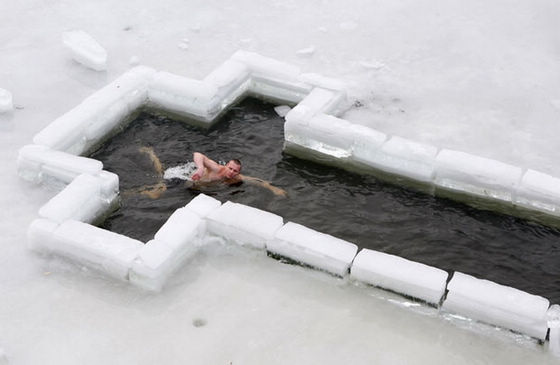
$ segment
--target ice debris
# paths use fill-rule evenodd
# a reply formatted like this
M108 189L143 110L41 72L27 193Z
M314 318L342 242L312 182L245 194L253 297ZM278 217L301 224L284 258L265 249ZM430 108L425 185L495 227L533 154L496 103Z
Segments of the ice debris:
M386 66L381 62L377 61L362 61L359 63L363 68L368 69L378 70Z
M87 67L97 71L102 71L106 70L107 56L106 50L89 34L81 30L75 30L63 33L62 39L65 46L71 51L73 59Z
M299 56L310 56L314 54L315 52L315 47L313 46L309 46L311 47L304 48L297 51L296 54Z
M546 315L549 329L549 351L555 355L556 357L560 357L560 306L557 304L553 304L548 310Z
M552 305L551 305L546 314L547 318L548 326L551 328L560 328L560 305L556 304Z
M12 96L10 92L4 89L0 88L0 113L3 113L8 112L13 110Z
M275 112L281 117L285 117L290 111L291 109L292 108L286 105L280 105L275 107L274 108Z

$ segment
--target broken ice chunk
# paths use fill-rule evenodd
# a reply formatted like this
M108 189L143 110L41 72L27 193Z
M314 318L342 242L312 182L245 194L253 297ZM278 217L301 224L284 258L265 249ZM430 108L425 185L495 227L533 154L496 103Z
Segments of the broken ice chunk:
M0 88L0 113L3 113L8 112L13 110L12 96L10 92L4 89Z
M269 240L273 239L276 232L283 224L283 218L275 214L245 205L228 201L210 213L206 218L208 225L208 230L210 234L221 237L238 244L258 248L265 248L265 243Z
M375 61L363 61L359 62L360 66L361 66L366 69L378 70L384 68L385 66L383 62L377 61L373 60Z
M327 234L322 233L293 222L289 222L276 232L273 238L267 241L266 247L269 252L288 258L331 273L342 277L346 275L354 257L356 256L357 248L355 244L351 243Z
M314 54L315 52L315 47L313 46L311 46L306 48L298 50L296 53L299 56L310 56Z
M71 51L73 59L87 67L97 71L102 71L106 70L107 54L106 50L91 36L86 32L79 30L71 31L63 33L63 41L66 47Z
M275 112L281 117L284 117L290 112L291 108L290 106L284 105L280 105L275 107L274 108Z

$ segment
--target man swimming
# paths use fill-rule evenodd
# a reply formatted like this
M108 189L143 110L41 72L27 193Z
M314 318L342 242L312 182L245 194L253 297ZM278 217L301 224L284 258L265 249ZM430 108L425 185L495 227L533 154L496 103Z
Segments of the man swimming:
M240 174L242 166L240 161L236 159L230 160L225 166L217 163L201 153L197 152L193 152L193 160L197 168L196 172L190 177L194 181L209 182L222 181L228 184L234 184L243 181L242 175Z
M288 194L283 189L273 186L267 181L257 178L241 174L242 165L240 161L236 159L232 159L225 165L221 165L199 152L193 152L193 160L197 170L192 174L190 178L193 182L193 187L197 187L219 183L223 183L229 185L245 182L261 186L271 191L276 195L285 197ZM161 181L156 184L135 191L154 199L157 199L167 190L167 186L163 180L163 165L151 147L141 147L139 151L148 154Z
M230 160L225 166L221 165L199 152L193 152L193 160L198 169L191 177L192 181L207 182L222 182L230 185L241 182L245 182L261 186L271 191L276 195L285 197L288 194L283 189L273 186L267 181L253 177L240 174L242 167L241 162L237 159Z

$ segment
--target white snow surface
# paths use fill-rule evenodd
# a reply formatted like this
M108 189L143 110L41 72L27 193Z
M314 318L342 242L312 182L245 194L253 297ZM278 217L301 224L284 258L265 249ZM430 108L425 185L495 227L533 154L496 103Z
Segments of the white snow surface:
M148 294L64 261L39 258L26 248L26 231L40 209L57 191L23 181L16 176L17 151L44 127L129 69L132 58L156 69L201 80L240 48L298 66L302 72L319 74L347 81L350 97L360 102L342 117L386 133L442 148L453 149L560 177L560 166L557 162L560 109L560 34L557 30L560 2L553 0L514 2L502 0L482 1L347 0L343 2L305 1L223 1L137 0L81 2L26 0L0 2L0 86L13 95L13 111L0 115L0 232L0 330L0 363L19 364L49 363L64 364L156 364L229 364L452 363L557 364L541 345L463 320L439 316L430 308L411 306L400 297L295 266L285 266L259 253L233 246L209 247L190 260L159 295ZM62 33L79 28L92 36L109 53L105 72L94 72L69 59L61 39ZM314 48L303 57L298 50Z

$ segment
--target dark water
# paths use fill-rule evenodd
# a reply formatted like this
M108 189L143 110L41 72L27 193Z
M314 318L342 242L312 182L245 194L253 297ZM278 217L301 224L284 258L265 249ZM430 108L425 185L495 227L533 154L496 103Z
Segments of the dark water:
M270 211L283 216L285 221L292 221L355 243L361 248L369 248L397 255L443 269L459 271L543 296L555 303L560 303L560 231L509 216L474 209L462 204L386 184L371 176L364 176L302 160L283 153L283 119L277 116L272 105L253 99L248 99L228 112L211 130L202 130L165 117L144 113L123 132L108 142L91 156L104 162L105 169L119 174L121 191L157 182L150 159L137 150L142 146L152 146L166 168L192 161L192 151L199 151L218 161L239 158L243 163L243 173L270 181L288 192L288 198L278 197L263 188L246 184L234 187L222 186L208 187L201 191L224 202L230 200ZM111 216L104 224L106 228L147 242L175 210L188 202L200 192L191 190L175 180L157 201L138 194L123 194L122 208Z

